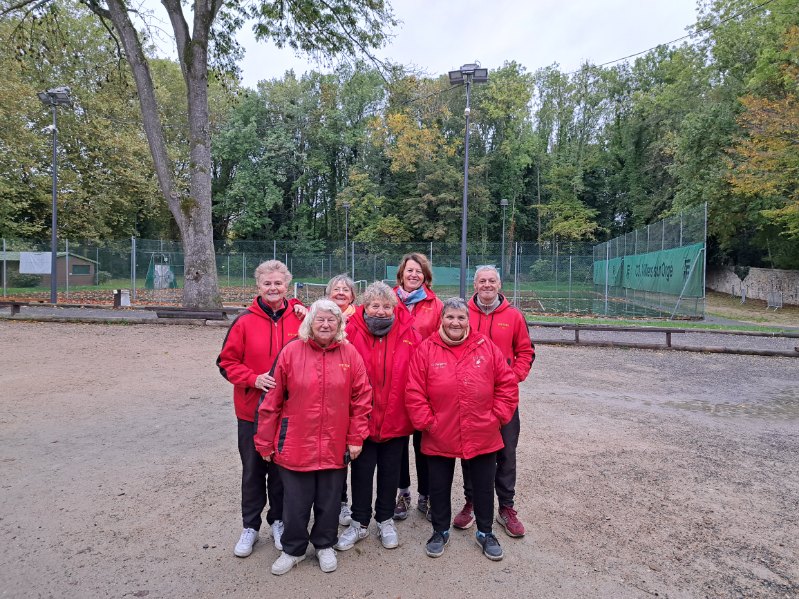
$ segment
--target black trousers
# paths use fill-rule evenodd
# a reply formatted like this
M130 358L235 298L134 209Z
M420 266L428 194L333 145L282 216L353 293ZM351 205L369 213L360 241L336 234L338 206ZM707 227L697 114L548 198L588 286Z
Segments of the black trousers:
M520 432L520 420L518 407L511 420L500 429L505 446L497 452L497 467L495 479L495 486L499 507L513 507L514 503L517 472L516 454ZM464 494L467 501L472 501L472 484L469 466L466 462L461 461L464 485Z
M413 443L415 458L415 463L417 478L417 490L420 495L429 495L429 470L427 460L427 456L421 452L421 432L416 430L413 434ZM408 448L407 437L405 437L400 467L400 478L398 488L409 488L411 485L409 465L409 452Z
M380 442L375 442L368 439L364 441L363 448L359 457L351 462L352 502L352 518L363 526L368 525L372 515L372 494L375 477L375 469L377 472L376 487L376 495L374 510L376 521L382 522L392 517L395 504L395 494L399 483L402 448L408 446L407 437L402 437Z
M286 502L283 515L284 531L281 540L284 552L292 556L300 556L305 554L309 541L317 550L331 547L336 543L338 536L338 518L340 510L340 492L343 480L346 476L346 468L302 472L280 468L280 473L284 486L286 496L290 497L290 501ZM314 523L309 534L308 527L312 507L314 515Z
M267 502L267 496L269 501L269 509L267 513L267 521L270 525L276 520L282 520L283 514L283 487L277 467L273 463L264 461L256 450L254 442L255 426L253 422L238 419L238 445L242 466L242 494L241 503L243 527L259 530L262 524L261 514Z
M478 530L485 533L491 532L494 513L494 482L496 470L496 451L486 454L480 455L468 460L462 460L469 465L472 479L474 511ZM444 531L449 529L452 519L451 492L455 463L455 458L450 458L438 456L428 456L428 461L430 476L430 499L432 523L434 531Z

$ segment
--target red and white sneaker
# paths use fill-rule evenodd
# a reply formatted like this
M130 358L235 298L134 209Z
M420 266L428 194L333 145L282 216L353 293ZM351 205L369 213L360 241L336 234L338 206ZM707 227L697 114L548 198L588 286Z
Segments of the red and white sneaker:
M518 519L516 510L511 507L500 507L495 520L501 525L502 525L506 533L511 537L522 537L525 533L525 528L522 522Z

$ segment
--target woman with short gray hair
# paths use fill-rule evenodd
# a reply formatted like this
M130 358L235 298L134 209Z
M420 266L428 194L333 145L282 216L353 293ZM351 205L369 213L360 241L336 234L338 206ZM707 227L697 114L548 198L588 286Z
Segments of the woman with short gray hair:
M395 504L394 493L399 481L403 445L407 448L407 437L413 430L405 405L405 395L410 357L422 339L413 326L413 320L403 307L399 307L396 293L384 282L373 282L360 297L361 304L347 323L347 338L363 358L372 388L372 411L369 423L369 437L364 441L362 456L351 464L352 514L350 526L342 532L335 547L341 551L347 550L369 535L368 527L373 514L372 491L376 481L376 495L374 503L374 517L377 523L377 535L385 549L397 548L399 541L393 518Z
M415 428L422 431L421 448L429 461L430 507L433 534L426 544L426 554L431 557L441 557L449 540L449 531L452 520L451 493L455 462L458 457L469 464L472 480L474 509L478 528L476 539L486 557L492 560L501 560L504 553L492 531L494 484L497 451L504 445L499 428L510 420L518 404L518 390L515 377L498 347L479 331L470 329L468 307L463 298L451 298L443 301L442 324L438 331L423 341L411 360L406 400L408 413Z

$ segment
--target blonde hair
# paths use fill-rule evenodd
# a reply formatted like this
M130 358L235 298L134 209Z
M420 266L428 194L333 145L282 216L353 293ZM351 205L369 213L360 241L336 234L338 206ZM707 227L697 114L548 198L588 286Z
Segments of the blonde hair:
M331 278L328 283L325 292L326 296L329 298L335 286L340 283L348 287L352 296L352 302L354 302L356 297L354 280L345 274L340 274Z
M288 286L293 278L291 273L285 264L278 260L267 260L258 265L254 272L254 276L257 283L260 277L260 276L276 272L282 274L285 280L285 284Z
M304 318L299 328L298 337L303 341L307 341L313 337L311 325L317 314L326 311L332 313L337 319L338 325L334 340L340 342L346 338L344 322L340 308L332 301L328 299L320 299L311 304L308 314Z

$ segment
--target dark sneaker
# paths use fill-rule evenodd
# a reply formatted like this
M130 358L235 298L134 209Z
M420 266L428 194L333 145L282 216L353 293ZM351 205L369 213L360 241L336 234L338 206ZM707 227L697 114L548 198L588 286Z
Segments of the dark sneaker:
M479 530L476 534L476 540L482 549L485 556L492 561L499 561L503 559L503 551L498 541L493 533L480 533Z
M432 517L430 510L430 505L429 496L423 495L419 495L417 506L418 510L423 513L428 521L431 521Z
M439 532L435 531L432 536L427 542L425 550L426 554L430 557L435 558L439 557L443 555L445 546L449 543L449 531Z
M398 520L403 520L407 518L409 509L411 504L411 498L409 492L408 494L400 493L397 498L396 506L394 510L393 519Z
M468 529L475 523L475 519L473 511L473 505L471 501L466 501L465 505L459 513L455 517L453 523L454 527L460 529Z
M522 522L518 519L516 511L511 507L500 507L496 516L496 520L504 529L507 534L512 537L523 537L525 533L525 528Z

